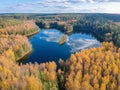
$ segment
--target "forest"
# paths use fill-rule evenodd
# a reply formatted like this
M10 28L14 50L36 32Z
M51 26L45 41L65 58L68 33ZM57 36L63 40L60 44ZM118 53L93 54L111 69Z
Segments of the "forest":
M92 48L87 50L83 50L74 54L72 54L68 60L64 62L63 60L59 60L60 66L58 70L57 71L57 66L55 62L51 62L39 64L35 63L36 64L31 64L31 63L24 65L20 64L20 65L7 58L5 57L7 56L0 55L0 89L3 90L119 90L120 88L120 65L119 67L120 61L120 49L116 49L116 47L111 43L104 42L101 47L97 48Z
M109 14L111 15L103 14L3 14L1 15L0 16L0 90L120 90L120 51L119 47L120 45L120 26L119 21L120 23L120 19L119 15ZM59 65L57 65L55 61L50 62L40 63L29 63L25 64L19 63L17 61L32 51L32 46L28 40L28 38L38 32L39 32L39 28L55 28L67 34L78 32L83 32L87 33L87 32L91 33L96 36L96 38L103 41L101 46L96 48L93 48L82 50L73 54L66 60L59 59Z
M1 18L0 25L1 26L0 31L0 55L1 55L13 61L16 61L20 59L24 56L30 52L31 52L32 48L32 47L27 37L28 37L33 34L37 33L39 30L38 25L37 27L34 20L24 20L16 19L8 18L10 19L5 18Z
M116 48L112 43L104 42L101 47L97 48L92 48L88 50L82 50L81 52L77 52L74 54L72 54L68 60L64 62L65 61L61 60L59 62L61 66L61 69L58 70L59 77L61 85L61 90L62 90L63 86L65 87L65 90L119 90L120 88L120 77L119 72L120 66L119 68L120 60L120 49L116 49ZM62 77L63 77L62 81L61 78ZM62 76L61 75L62 73Z

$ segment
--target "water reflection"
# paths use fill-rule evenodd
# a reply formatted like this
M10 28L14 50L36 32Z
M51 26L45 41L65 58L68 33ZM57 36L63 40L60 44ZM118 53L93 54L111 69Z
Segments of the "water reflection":
M51 61L59 62L57 61L61 58L65 60L69 57L71 53L77 52L81 50L82 49L90 48L92 47L96 47L100 46L100 42L95 38L89 34L88 35L81 33L76 33L69 35L67 35L67 40L65 44L61 45L58 44L59 39L63 36L63 33L55 29L51 29L47 30L42 29L39 33L30 38L29 41L31 42L33 49L32 53L26 57L22 59L22 63L23 63L33 62L31 63L37 62L39 63Z

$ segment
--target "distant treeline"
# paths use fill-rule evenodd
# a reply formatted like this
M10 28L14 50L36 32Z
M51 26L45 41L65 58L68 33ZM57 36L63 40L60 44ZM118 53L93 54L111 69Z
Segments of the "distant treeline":
M46 29L50 28L54 28L59 30L65 33L69 33L74 32L72 33L79 32L92 33L98 40L103 41L107 41L111 42L109 41L115 42L113 43L117 46L120 46L120 18L117 16L120 16L120 15L108 14L78 14L80 15L76 14L66 15L62 14L64 15L57 15L53 17L49 16L45 17L44 15L44 17L40 17L36 19L36 24L41 28L46 28Z

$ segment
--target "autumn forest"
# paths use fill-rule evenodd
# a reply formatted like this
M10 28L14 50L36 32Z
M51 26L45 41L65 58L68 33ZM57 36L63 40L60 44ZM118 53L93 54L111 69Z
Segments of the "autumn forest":
M120 90L120 34L120 15L112 14L88 14L84 13L82 14L27 14L0 14L0 90ZM52 28L57 29L67 35L74 33L81 32L86 34L89 33L94 36L97 40L101 42L101 47L95 47L88 49L84 49L79 52L76 52L70 55L67 60L58 59L58 62L53 61L49 61L44 63L31 63L23 64L17 62L27 55L33 50L30 41L29 43L29 38L34 35L41 31L41 28L47 29ZM46 53L49 54L50 52Z

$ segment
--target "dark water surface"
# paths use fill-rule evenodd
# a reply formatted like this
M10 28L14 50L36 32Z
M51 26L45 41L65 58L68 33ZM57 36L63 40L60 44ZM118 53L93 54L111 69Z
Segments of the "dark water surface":
M98 41L97 40L97 39L90 35L79 33L75 33L68 36L67 37L67 42L65 44L61 45L58 44L58 42L60 38L61 36L62 38L63 33L55 29L50 29L46 30L42 29L39 33L35 35L30 38L29 39L30 43L31 42L33 50L29 55L22 59L22 63L30 63L28 62L34 63L36 62L41 63L51 61L59 62L58 61L60 58L65 60L69 57L71 53L77 52L83 49L91 48L92 47L96 47L100 46L100 42Z

